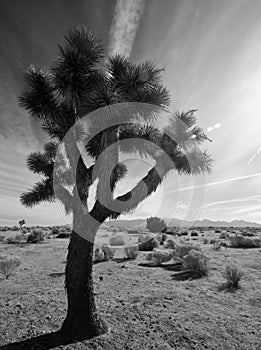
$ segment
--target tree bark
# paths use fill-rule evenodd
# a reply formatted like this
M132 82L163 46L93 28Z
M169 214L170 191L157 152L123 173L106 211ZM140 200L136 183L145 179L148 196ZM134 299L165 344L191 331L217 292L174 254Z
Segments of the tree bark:
M98 315L95 303L92 274L93 258L93 245L95 235L99 227L93 228L91 224L90 227L86 227L87 230L95 230L88 237L92 236L93 240L86 240L79 235L73 229L72 232L68 250L65 285L67 290L68 306L67 315L62 326L61 331L62 335L68 339L73 340L89 339L96 336L106 333L108 331L108 327L105 321Z

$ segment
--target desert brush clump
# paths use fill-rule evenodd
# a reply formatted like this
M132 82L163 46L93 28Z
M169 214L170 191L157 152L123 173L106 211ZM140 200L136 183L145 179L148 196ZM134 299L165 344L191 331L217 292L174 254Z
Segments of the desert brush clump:
M138 245L134 245L134 246L125 247L124 251L127 258L128 259L136 259L138 255L139 248Z
M124 246L125 244L125 238L121 235L112 235L114 236L110 237L109 241L109 245L114 246Z
M147 218L146 223L146 227L150 232L155 233L160 232L166 228L166 224L165 224L164 220L163 220L158 217L149 217L151 218Z
M169 238L165 240L163 244L164 248L169 249L175 249L176 243L173 238Z
M21 260L19 257L13 256L0 256L0 272L4 275L7 280L9 277L18 266L20 266L21 262Z
M115 253L115 249L108 246L109 245L105 243L101 246L102 252L103 250L105 260L109 260L112 259Z
M229 233L227 232L222 231L220 234L219 238L222 239L228 239L229 237Z
M177 244L174 249L173 254L173 258L177 260L183 260L183 259L191 250L195 250L201 252L202 252L201 248L200 247L193 244L192 244L185 242L181 242L181 244Z
M171 260L173 255L173 251L154 248L152 252L151 252L146 256L146 260L150 261L153 265L158 266L159 266L164 262L170 261Z
M243 276L243 274L242 270L238 267L234 265L227 265L224 272L223 271L223 276L226 280L226 286L229 288L235 288L235 289L239 288L239 283Z
M93 261L96 262L107 261L113 258L113 257L115 253L115 249L114 249L110 247L106 244L103 244L101 247L97 246L94 247L93 257Z
M194 277L202 277L208 275L208 265L207 263L208 259L204 254L203 252L198 250L193 249L188 252L188 254L183 257L182 264L182 268L187 271L191 272Z
M149 234L145 235L141 234L138 239L138 244L140 252L141 251L151 251L155 248L157 248L159 247L159 243L157 239L153 236Z
M229 237L230 245L231 248L260 248L261 246L261 240L258 238L251 238L240 235L235 235L237 236L233 236Z
M27 238L27 243L39 243L43 241L44 237L44 232L40 229L33 229Z

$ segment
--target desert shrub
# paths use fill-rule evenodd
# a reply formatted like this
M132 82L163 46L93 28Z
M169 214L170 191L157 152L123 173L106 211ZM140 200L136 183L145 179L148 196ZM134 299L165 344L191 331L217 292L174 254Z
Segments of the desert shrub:
M137 245L133 246L125 247L125 251L124 249L125 254L128 259L136 259L138 255L138 253L139 247Z
M227 232L221 232L219 238L221 239L225 239L229 238L229 233Z
M260 248L261 246L261 242L259 238L251 238L245 237L241 235L236 235L238 236L233 236L229 238L230 243L230 247L235 248Z
M60 233L59 229L57 227L53 227L52 230L53 235L56 235Z
M138 239L138 246L140 251L151 251L155 248L158 248L159 244L159 243L157 240L157 239L150 235L140 235Z
M127 232L130 234L139 234L140 233L139 230L132 229L128 229Z
M218 251L221 249L221 244L217 242L213 244L213 250Z
M195 277L199 277L206 276L208 273L207 257L205 256L203 252L198 250L193 249L188 252L188 254L183 257L182 264L182 268L187 271L190 271L193 275Z
M0 236L0 242L4 242L5 240L5 236Z
M157 234L155 238L158 240L159 244L163 244L165 241L167 237L167 234L163 232L161 232Z
M59 233L56 237L57 238L63 239L70 238L71 233L69 232L63 232Z
M223 273L223 277L226 279L227 283L227 287L234 288L239 288L239 283L242 277L243 277L243 273L237 266L231 265L227 265L224 272Z
M172 259L173 253L174 252L170 251L159 249L154 248L152 252L149 253L146 257L146 259L152 263L153 263L153 265L157 266L161 265L161 263L169 261Z
M43 241L44 236L44 232L40 229L33 229L32 231L27 238L27 243L38 243Z
M113 258L114 254L115 254L115 250L114 249L109 247L107 244L103 244L101 247L95 246L94 247L93 261L96 262L107 261Z
M102 251L101 247L95 247L94 249L93 260L94 262L98 262L105 261L105 256L103 250Z
M209 242L209 240L205 238L203 240L203 244L208 244Z
M106 244L104 243L101 248L104 254L104 260L107 260L105 261L112 259L115 253L115 249L114 249L110 247Z
M123 236L119 235L115 235L111 237L110 237L109 241L109 245L114 246L121 246L125 245L125 240Z
M244 236L249 237L253 237L256 235L252 232L242 232L241 234Z
M169 249L174 249L176 245L175 241L173 239L169 238L164 242L163 246L164 244L164 248Z
M217 240L215 239L210 239L209 243L212 244L216 244L217 242Z
M198 232L196 231L191 231L190 235L192 236L190 237L197 237L198 236Z
M217 233L221 233L222 231L219 229L217 229L213 232Z
M21 235L17 235L13 238L18 242L26 242L27 238L27 236L23 234Z
M146 227L149 231L154 233L159 232L160 232L166 228L166 224L165 224L164 220L161 219L157 217L149 217L151 218L147 218L146 223Z
M186 230L182 230L178 232L178 235L181 236L187 236L188 235L188 231Z
M4 243L11 244L18 244L22 242L20 241L15 239L15 237L9 237L5 239Z
M173 256L175 259L182 260L191 250L195 250L201 252L201 248L193 244L185 243L183 243L179 245L176 245L174 250L173 252Z
M5 257L0 257L0 272L4 275L7 280L12 273L21 263L21 259L15 256L8 256L10 257L4 256Z

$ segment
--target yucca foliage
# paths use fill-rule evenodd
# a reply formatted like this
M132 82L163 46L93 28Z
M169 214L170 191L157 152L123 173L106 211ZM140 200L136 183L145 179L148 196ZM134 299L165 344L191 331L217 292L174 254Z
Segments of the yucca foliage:
M201 129L196 124L195 110L171 115L169 126L162 130L148 124L148 120L154 119L160 116L160 111L168 106L169 100L169 93L162 84L161 77L163 70L158 68L150 61L140 64L134 64L128 58L118 55L108 58L105 65L103 48L100 43L89 31L82 27L76 27L69 31L66 37L63 46L59 46L59 54L53 65L48 69L32 66L25 72L26 88L20 98L20 106L26 109L32 117L40 123L42 128L50 137L51 141L44 146L43 152L35 152L29 155L27 161L28 168L33 172L41 175L42 179L30 190L21 196L21 202L26 206L30 207L43 201L54 201L53 174L56 153L58 144L62 142L65 135L79 119L98 109L112 107L109 113L117 115L115 105L122 103L142 103L144 107L129 107L129 115L125 116L124 123L117 124L94 135L85 146L86 155L93 159L93 165L105 149L113 143L134 138L138 142L126 143L119 143L119 152L138 153L155 158L155 148L148 146L145 142L155 145L172 159L172 167L181 173L190 174L198 174L205 171L209 171L211 159L208 154L198 147L207 137ZM86 167L81 153L77 166L77 189L82 202L85 207L88 194L88 189L94 180L93 173L93 166ZM69 169L65 167L65 159L60 159L63 170L60 175L63 185L58 192L59 198L64 204L67 212L73 211L69 204L73 191L68 191L67 186L75 184ZM155 167L151 169L143 180L148 186L147 196L156 190L163 177L158 175ZM114 190L116 183L126 175L127 170L124 164L118 163L111 173L111 189ZM72 165L79 152L76 145L68 145L64 156L68 158ZM136 207L143 198L136 196L135 200L127 208L123 206L122 211L127 211ZM137 125L133 121L133 116L139 108L140 121ZM116 218L120 212L110 212L106 214ZM129 194L118 199L124 202ZM164 176L170 169L169 165L163 172ZM136 190L140 189L138 183Z

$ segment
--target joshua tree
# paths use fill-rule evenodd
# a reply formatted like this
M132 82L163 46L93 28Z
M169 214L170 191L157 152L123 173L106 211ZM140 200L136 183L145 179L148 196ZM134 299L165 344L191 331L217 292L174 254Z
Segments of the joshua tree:
M133 210L137 205L158 188L166 174L173 170L187 174L199 174L209 170L211 161L208 153L200 150L199 145L208 138L195 123L194 111L172 114L169 118L169 125L163 129L147 124L162 114L169 104L169 93L161 84L162 70L149 61L141 64L132 64L128 58L119 55L105 58L101 44L89 31L82 27L75 27L66 34L64 45L59 46L58 58L49 70L31 66L25 73L26 88L20 98L20 106L28 111L30 115L38 121L51 140L43 148L43 152L34 152L28 156L27 163L30 170L42 175L42 180L20 197L23 205L30 207L43 201L54 201L56 197L64 204L65 210L73 214L73 226L68 251L65 282L68 298L68 311L60 332L70 339L86 339L106 332L107 326L97 312L94 299L92 273L93 243L98 228L108 218L117 218L121 213ZM116 185L127 173L126 165L118 161L120 152L137 153L152 158L155 163L144 178L140 180L134 188L123 195L116 197L115 192ZM96 201L91 209L88 205L88 195L90 187L96 181ZM86 120L88 131L84 129L83 120ZM138 142L125 142L134 139ZM117 148L111 149L115 144ZM86 164L91 160L90 166Z

